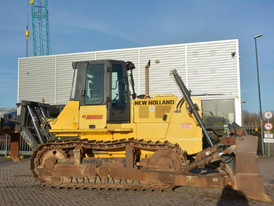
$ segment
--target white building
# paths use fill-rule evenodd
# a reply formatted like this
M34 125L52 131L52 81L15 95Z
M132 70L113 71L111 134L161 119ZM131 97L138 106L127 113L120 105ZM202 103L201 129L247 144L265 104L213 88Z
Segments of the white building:
M45 97L46 103L59 105L64 104L69 100L72 83L73 70L71 65L73 61L108 59L112 59L128 61L132 61L135 65L134 76L137 95L145 94L145 64L151 59L150 76L150 94L168 94L172 93L178 96L182 96L174 81L169 75L170 70L176 69L193 95L197 95L202 97L203 109L203 113L206 118L205 123L212 126L221 126L220 122L225 121L224 123L236 121L236 123L241 124L241 104L240 81L238 39L229 40L205 42L180 44L160 46L134 48L75 53L23 58L19 58L18 63L18 102L25 100L40 101ZM211 118L214 116L219 118Z

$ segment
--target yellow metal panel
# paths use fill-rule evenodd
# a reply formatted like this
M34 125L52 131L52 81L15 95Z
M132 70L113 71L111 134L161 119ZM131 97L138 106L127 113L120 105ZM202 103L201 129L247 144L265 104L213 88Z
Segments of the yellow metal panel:
M152 98L142 99L138 99L134 101L134 122L163 122L169 122L176 101L176 97L172 95L173 96L156 96ZM163 119L164 115L167 115L165 120Z
M97 133L108 132L108 130L106 129L53 129L55 130L51 129L50 132L59 133L87 133L85 132L93 133Z
M164 113L165 114L169 114L171 111L172 106L155 106L155 118L163 118Z
M112 140L126 139L131 138L136 138L136 124L130 123L124 123L120 124L109 124L107 125L108 129L108 131L112 133Z
M107 132L93 133L85 132L87 133L80 133L79 135L81 139L95 140L98 141L111 141L112 139L112 134Z
M190 139L185 138L179 139L180 138L176 139L172 139L168 141L174 144L179 144L182 150L187 151L187 152L189 155L197 153L203 150L202 145L202 138L188 138Z
M140 119L149 118L149 107L147 106L141 106L143 107L139 107L139 114L138 114Z
M196 121L193 115L190 116L188 112L186 102L182 106L180 112L176 111L176 106L180 99L173 96L161 97L163 96L140 100L135 100L134 111L134 123L116 124L107 124L107 110L105 105L81 106L79 112L79 102L75 101L69 102L57 118L51 124L52 127L51 132L61 137L78 136L82 139L96 140L101 141L112 140L116 140L128 138L142 139L155 141L160 140L161 141L168 140L169 142L179 144L182 149L187 151L189 155L196 153L202 150L202 131L200 127L196 125ZM201 98L192 98L195 104L196 103L201 110ZM143 151L141 155L148 155L147 151ZM143 112L148 113L148 115L139 115ZM117 150L117 156L121 155ZM166 115L166 119L162 118ZM91 128L94 124L95 128ZM140 101L137 104L136 101Z
M67 104L55 120L50 123L53 130L58 129L63 129L61 130L68 129L78 129L79 110L79 102L77 101L69 101Z
M106 105L91 105L89 106L81 106L80 108L79 125L79 129L90 129L90 125L94 125L96 129L101 129L106 127L107 112Z
M101 133L105 132L116 133L128 133L133 131L133 129L131 128L120 128L116 129L55 129L51 129L50 132L59 133Z
M202 151L202 129L196 125L196 121L194 116L189 114L187 109L188 105L184 103L181 108L179 113L178 111L175 112L176 108L175 108L181 99L174 96L158 96L148 99L134 100L134 119L136 123L136 134L137 134L135 138L140 139L151 140L156 141L165 139L174 144L179 144L182 149L187 151L189 155ZM201 111L201 99L197 97L193 97L192 99L194 103L196 103ZM166 120L163 119L164 115L167 115Z
M162 140L166 137L166 135L168 127L168 123L137 123L136 128L137 126L137 138L140 139L151 140L155 141L163 139Z
M166 139L172 143L178 143L182 149L187 151L189 155L190 154L193 154L201 151L202 149L202 138L203 136L201 127L197 126L195 118L193 114L190 116L187 110L188 105L185 102L182 106L181 111L180 113L173 113L172 116L168 130ZM192 99L194 103L196 103L200 109L201 111L201 100L202 99L193 97Z

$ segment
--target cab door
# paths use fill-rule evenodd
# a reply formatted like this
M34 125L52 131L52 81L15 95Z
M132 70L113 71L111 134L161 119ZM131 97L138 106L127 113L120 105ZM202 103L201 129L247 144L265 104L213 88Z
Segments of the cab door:
M107 115L106 96L105 92L106 84L108 77L106 70L107 64L103 61L93 61L95 62L90 62L85 66L85 70L83 72L85 76L82 81L79 81L79 83L83 89L80 89L81 97L80 102L79 129L103 129L106 127Z
M110 64L111 69L110 94L110 100L108 106L108 123L126 123L130 122L130 110L129 89L127 71L125 63L120 61L111 61Z

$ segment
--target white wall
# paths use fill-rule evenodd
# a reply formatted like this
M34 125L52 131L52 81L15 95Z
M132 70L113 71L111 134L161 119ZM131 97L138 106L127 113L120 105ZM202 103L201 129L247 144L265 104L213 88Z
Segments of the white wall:
M69 99L70 94L73 70L70 64L74 61L88 60L111 59L131 61L135 64L134 76L137 94L145 94L145 64L151 59L150 76L150 94L168 94L172 93L178 96L181 96L180 92L175 83L169 75L170 70L176 69L191 91L193 95L200 95L204 99L235 99L235 104L236 122L241 124L241 107L239 61L238 39L230 40L194 43L147 47L99 51L46 56L22 58L18 59L18 102L25 100L40 101L44 96L46 103L55 104L65 104ZM159 59L159 64L154 62Z

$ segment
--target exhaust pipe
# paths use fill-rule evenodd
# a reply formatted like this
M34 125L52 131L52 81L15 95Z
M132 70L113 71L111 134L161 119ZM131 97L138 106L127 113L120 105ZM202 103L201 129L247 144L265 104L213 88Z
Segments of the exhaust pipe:
M150 64L150 60L149 60L145 67L145 95L148 96L149 94L149 72Z

